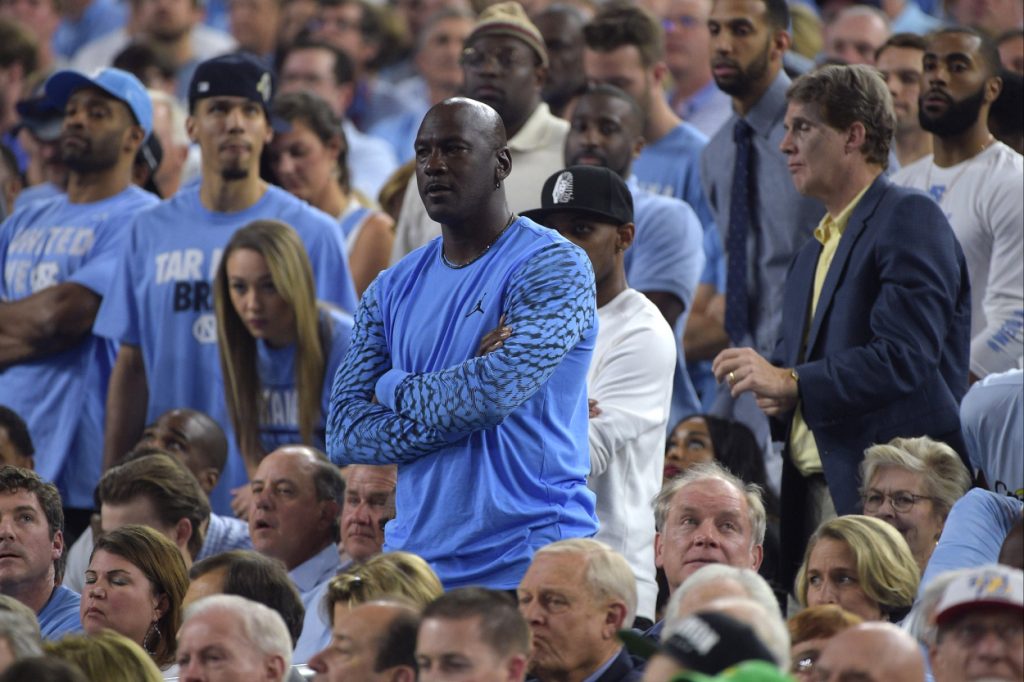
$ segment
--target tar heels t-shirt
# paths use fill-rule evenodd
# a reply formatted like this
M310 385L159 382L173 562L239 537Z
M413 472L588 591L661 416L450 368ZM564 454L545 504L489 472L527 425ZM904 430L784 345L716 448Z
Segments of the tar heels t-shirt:
M261 340L257 340L257 358L262 394L260 422L260 434L262 447L268 453L283 445L301 442L299 426L299 405L295 369L296 344L280 348L273 348ZM350 315L336 309L320 309L320 324L326 327L329 344L325 351L325 368L321 402L321 419L314 433L314 446L324 451L326 417L328 413L332 382L337 369L344 357L350 343L353 321Z
M92 508L93 490L101 474L105 396L115 350L111 342L87 333L80 342L69 349L0 369L0 403L11 408L26 421L34 442L36 470L45 480L57 482L65 505L74 508ZM31 203L11 216L0 228L0 301L16 301L61 283L77 283L106 298L116 265L132 216L158 202L157 197L132 185L114 196L101 201L79 204L71 203L65 195Z
M141 347L149 390L147 424L169 409L185 407L202 411L221 424L228 436L229 455L220 481L210 497L215 512L230 514L230 489L246 483L247 475L234 438L223 395L213 307L212 285L223 249L236 230L257 219L276 219L293 226L303 241L312 265L318 298L350 311L355 309L356 297L347 266L342 238L336 220L272 185L251 208L231 213L214 212L201 205L199 182L138 216L125 238L127 243L108 296L104 299L95 326L95 333L120 342Z

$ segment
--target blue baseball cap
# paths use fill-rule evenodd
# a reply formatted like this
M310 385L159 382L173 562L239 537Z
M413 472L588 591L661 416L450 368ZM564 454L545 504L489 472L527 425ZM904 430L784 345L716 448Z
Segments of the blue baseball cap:
M76 91L84 87L95 87L126 104L132 112L137 122L144 130L146 135L151 134L153 113L151 100L142 83L133 74L113 67L102 69L91 77L75 70L64 70L54 73L46 82L44 88L46 98L53 107L63 111L70 96Z

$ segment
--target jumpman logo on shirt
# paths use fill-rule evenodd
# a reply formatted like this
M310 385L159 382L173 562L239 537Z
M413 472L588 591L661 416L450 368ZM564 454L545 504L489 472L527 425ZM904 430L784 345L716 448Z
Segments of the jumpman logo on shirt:
M473 314L478 312L484 315L484 311L482 305L483 300L486 295L485 293L476 303L473 309L470 310L463 318L467 318Z

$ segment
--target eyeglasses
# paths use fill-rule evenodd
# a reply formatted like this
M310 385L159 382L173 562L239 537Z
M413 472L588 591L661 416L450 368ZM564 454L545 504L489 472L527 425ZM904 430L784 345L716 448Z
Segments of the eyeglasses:
M501 70L506 71L528 65L527 58L513 50L508 49L492 53L484 52L471 47L463 50L460 59L460 65L477 70L493 60Z
M934 499L930 496L913 494L908 491L896 491L892 493L886 493L876 490L870 490L867 494L862 497L864 512L875 512L884 505L886 499L890 499L894 510L901 513L908 512L919 500L929 500Z
M698 26L702 23L698 18L691 15L682 15L677 17L664 17L662 20L662 26L665 31L676 29L691 29Z
M948 632L958 639L963 646L972 647L977 645L991 633L1008 646L1019 648L1024 642L1024 623L1014 622L995 624L990 624L979 622L963 622L949 627Z
M814 671L818 656L818 652L807 652L804 656L792 662L790 672L797 674L809 674Z

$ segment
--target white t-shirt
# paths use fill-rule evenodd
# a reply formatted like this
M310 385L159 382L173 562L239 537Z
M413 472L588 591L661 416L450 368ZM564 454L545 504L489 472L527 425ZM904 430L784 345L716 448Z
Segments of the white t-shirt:
M601 414L589 420L589 438L591 465L588 485L596 496L596 510L600 526L596 538L625 556L637 579L638 597L637 615L654 620L658 588L655 580L654 549L655 524L651 502L660 489L677 345L672 330L656 306L635 289L627 289L598 309L599 324L597 340L587 379L589 397L597 401Z
M924 191L932 196L943 209L963 249L970 279L972 312L970 370L979 377L1017 367L1024 352L1024 175L1024 158L1001 142L995 142L981 153L961 163L948 168L937 167L931 154L902 169L893 176L894 183Z

